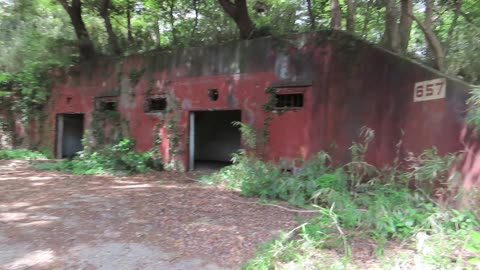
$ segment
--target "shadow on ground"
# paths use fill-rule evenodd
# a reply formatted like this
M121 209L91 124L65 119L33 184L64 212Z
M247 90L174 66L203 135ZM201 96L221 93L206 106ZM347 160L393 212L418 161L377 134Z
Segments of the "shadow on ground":
M238 269L242 263L253 255L258 244L275 236L281 230L287 230L296 224L296 214L279 209L255 204L240 203L235 201L250 201L232 192L213 187L201 186L182 173L168 172L159 172L127 177L101 176L77 176L66 174L40 171L29 168L25 161L0 161L0 269L110 269L114 270L129 269Z

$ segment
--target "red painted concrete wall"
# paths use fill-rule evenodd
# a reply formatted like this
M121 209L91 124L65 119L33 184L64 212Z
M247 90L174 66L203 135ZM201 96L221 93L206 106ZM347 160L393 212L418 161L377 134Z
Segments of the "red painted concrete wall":
M437 147L440 153L459 151L462 147L459 140L460 132L464 125L463 120L466 108L465 101L468 95L469 86L455 79L447 78L447 98L420 102L413 102L414 87L415 83L436 78L446 78L443 74L416 64L409 60L398 57L386 51L374 48L364 43L357 43L354 50L345 54L345 49L340 46L336 46L332 54L329 76L325 83L328 92L316 91L320 95L317 101L327 107L324 120L327 127L317 124L314 137L327 138L320 143L321 148L326 147L331 139L340 148L336 157L343 161L349 158L349 152L344 150L358 137L358 130L365 125L375 130L376 135L367 157L373 164L381 165L390 162L397 156L396 145L400 142L400 159L408 152L418 153L433 146ZM323 106L315 106L318 115L322 115Z
M59 76L47 109L50 123L55 123L55 115L63 113L85 113L86 127L90 123L95 97L114 92L118 93L119 111L128 122L131 137L137 140L137 151L147 151L153 147L155 124L170 116L166 113L144 113L145 98L150 94L166 94L178 102L179 123L178 128L181 133L179 161L186 169L188 162L188 146L189 112L205 110L242 110L242 122L261 128L266 115L261 107L269 98L264 88L274 86L282 90L304 91L304 104L302 108L274 115L270 128L270 139L266 149L266 158L277 161L299 158L308 158L320 150L333 149L333 156L342 163L349 159L348 149L357 138L359 129L364 125L372 128L377 132L368 154L369 161L377 165L389 163L395 158L397 142L402 141L402 154L410 151L417 152L435 145L442 153L460 150L459 135L462 127L468 86L458 81L448 79L446 99L413 103L413 89L416 82L445 76L436 72L367 44L356 41L343 33L314 33L294 36L287 40L268 38L203 48L184 49L173 52L160 52L128 57L120 61L105 59L75 67L63 76ZM128 76L133 70L146 69L137 85L132 85ZM162 152L168 159L169 147L167 137L168 130L164 127L159 131L163 139ZM219 99L215 102L208 99L207 90L212 88L219 89ZM55 132L53 127L43 144L54 146Z

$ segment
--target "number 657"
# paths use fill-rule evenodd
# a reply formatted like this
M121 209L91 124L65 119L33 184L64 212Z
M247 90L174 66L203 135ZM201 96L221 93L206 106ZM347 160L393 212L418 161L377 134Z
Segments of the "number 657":
M415 90L415 94L417 98L439 96L442 94L442 90L444 85L444 82L436 82L438 83L434 83L422 84L418 85Z

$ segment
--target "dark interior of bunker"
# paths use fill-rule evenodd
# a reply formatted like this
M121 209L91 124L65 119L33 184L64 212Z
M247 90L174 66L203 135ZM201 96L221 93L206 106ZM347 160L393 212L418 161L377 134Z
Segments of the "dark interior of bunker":
M233 110L231 111L209 111L195 112L194 145L195 143L194 154L194 169L200 169L204 168L211 169L216 169L231 164L231 158L233 153L237 152L240 148L241 136L239 128L232 123L241 121L241 111L237 110Z
M59 123L59 125L63 126L63 130L59 130L61 133L61 158L72 158L79 151L83 150L82 141L84 130L84 125L83 127L84 119L84 114L66 114L59 116L58 121L63 121L63 123Z

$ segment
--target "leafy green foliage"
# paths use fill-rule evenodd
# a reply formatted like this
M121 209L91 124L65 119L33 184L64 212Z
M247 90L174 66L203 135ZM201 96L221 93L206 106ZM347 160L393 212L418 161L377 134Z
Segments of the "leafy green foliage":
M0 149L0 160L5 159L9 160L18 159L46 159L47 157L43 154L39 152L34 151L25 149Z
M260 135L258 130L251 126L244 123L236 121L232 123L233 126L238 127L242 135L243 142L245 146L251 149L255 149L260 146L259 145L259 139Z
M11 98L12 108L21 116L24 123L33 118L38 116L38 112L48 99L51 87L52 70L57 67L70 65L75 56L75 49L72 42L68 40L74 33L67 27L69 23L66 15L62 8L46 0L32 1L25 1L15 0L0 3L0 26L2 30L0 34L0 96ZM28 125L24 125L27 130Z
M330 158L327 153L321 152L304 164L302 168L298 170L298 175L282 171L282 169L271 163L266 163L242 150L240 153L234 155L232 159L234 165L222 169L218 172L212 175L204 177L202 181L209 184L216 183L220 183L232 188L239 188L244 196L257 196L264 199L280 199L288 201L292 204L300 206L306 206L313 194L319 189L333 183L336 176L334 171L332 175L328 174L321 174L322 170L326 173L332 170L325 164Z
M474 127L477 132L480 130L480 86L477 86L472 88L470 92L470 97L467 102L469 106L469 107L466 118L466 122L472 126L473 127Z
M180 127L179 123L181 116L180 117L181 110L179 109L180 105L178 100L174 97L170 96L168 103L167 111L169 114L168 118L166 121L166 128L168 131L167 139L169 144L169 155L168 160L166 166L167 169L171 169L180 170L180 163L178 157L179 154L182 150L180 146L181 137L185 134L184 130Z
M474 264L478 266L480 262L480 232L476 231L471 231L471 232L470 236L468 240L465 244L465 249L473 253L473 254L468 260L468 262Z
M246 265L244 269L275 269L279 265L295 265L300 269L325 267L318 259L321 249L334 249L344 256L351 256L350 240L355 237L369 238L376 242L375 255L383 255L386 243L394 239L416 244L417 252L421 253L426 264L436 266L443 264L454 266L450 258L452 253L467 249L464 245L473 250L479 245L469 240L480 227L479 219L471 212L452 209L447 206L440 206L429 197L437 183L449 185L447 172L455 159L454 155L439 156L435 148L426 150L417 156L408 158L411 165L408 171L401 171L397 167L377 168L365 161L369 143L375 138L372 130L365 128L360 132L361 141L354 143L350 149L353 160L340 168L333 166L330 156L324 152L319 153L291 172L284 171L277 165L261 161L253 154L241 151L232 158L234 164L202 179L208 184L219 184L238 189L244 196L255 196L264 199L278 199L287 201L293 205L305 207L311 204L318 209L318 214L297 228L295 237L289 233L269 243ZM471 254L463 263L470 266L480 256ZM248 138L253 133L244 126L242 136ZM453 247L447 248L436 246L436 240ZM415 189L410 189L410 180L416 180ZM336 265L341 268L346 265Z
M408 188L407 175L416 175L418 179L432 179L432 172L442 172L447 169L440 166L449 166L452 160L452 156L440 157L433 148L419 155L418 159L424 162L414 164L414 172L394 172L394 177L382 175L386 170L376 169L376 174L371 176L382 180L368 181L363 174L349 174L345 168L337 168L334 173L320 166L318 170L320 174L318 185L322 187L313 194L312 201L318 209L318 215L301 225L296 237L280 237L261 250L247 265L245 269L275 269L279 265L288 265L294 269L312 269L325 268L327 264L322 254L322 249L333 249L347 257L351 255L350 239L355 238L370 238L376 242L375 254L379 256L383 254L386 242L397 238L412 245L418 255L416 260L421 260L424 265L435 268L473 267L480 259L478 253L479 244L478 240L479 220L472 212L455 210L445 206L440 206L430 200L420 184L415 191ZM387 269L399 264L412 264L412 256L392 258L384 263ZM348 179L353 176L361 177L367 184L351 185L360 181ZM347 265L338 265L341 269ZM457 260L451 261L455 255Z
M351 230L339 226L338 220L342 215L333 206L329 208L320 208L317 216L307 222L302 224L288 234L284 234L269 242L259 249L257 255L246 264L243 269L363 269L355 265L355 262L349 261L348 257L352 251L349 242L353 237L365 239L363 235L359 235L359 229ZM418 225L408 239L403 240L409 250L396 250L395 254L380 256L385 247L385 241L378 241L379 245L374 253L382 260L381 267L368 266L377 269L393 269L401 265L418 265L430 269L473 269L478 268L480 240L478 231L480 227L477 221L462 219L467 213L454 211L440 208L431 209L431 215L425 220L424 224L435 224L435 226ZM325 249L339 250L344 257L330 258L325 254L332 254ZM451 229L452 220L456 220L458 229Z
M110 144L114 144L119 141L123 138L127 136L125 131L128 126L128 122L118 111L104 110L94 110L92 113L92 121L90 124L90 128L91 134L95 140L96 145L101 146ZM87 138L90 136L86 136Z
M264 244L260 249L259 253L246 264L242 269L249 270L265 270L276 269L276 265L282 264L286 262L295 261L302 261L302 254L298 252L299 246L296 242L292 241L288 241L289 239L288 234L284 234L277 239L271 241Z
M444 176L453 163L455 159L455 155L451 154L444 156L439 156L436 148L435 148L425 150L419 155L409 160L414 162L410 166L411 172L410 176L415 179L421 181L427 181L431 182L440 177Z
M136 86L145 72L145 70L143 67L142 69L134 70L131 71L129 75L130 82L133 87Z
M327 207L330 205L335 205L335 211L339 218L338 219L340 226L347 229L360 229L378 241L382 241L388 238L398 238L402 239L410 234L417 227L423 224L424 220L432 214L433 206L417 194L413 193L404 186L400 185L392 184L386 186L375 184L368 187L361 192L340 193L336 192L322 193L322 200L318 201L322 207Z
M49 163L45 163L45 162L33 164L35 168L39 169L70 172L76 174L125 174L142 173L147 172L152 163L150 152L142 153L136 153L133 149L136 141L126 138L113 145L108 145L96 151L87 148L83 151L79 152L78 155L71 160Z
M3 72L5 73L0 73L0 98L4 97L8 97L12 94L11 91L11 84L13 81L14 80L13 75L7 72Z
M409 157L410 165L409 167L410 171L407 175L408 179L413 179L416 187L429 195L433 194L434 191L442 191L438 187L452 186L455 179L455 174L451 174L449 171L456 158L455 154L448 154L444 156L439 156L435 147L425 150L418 156Z

